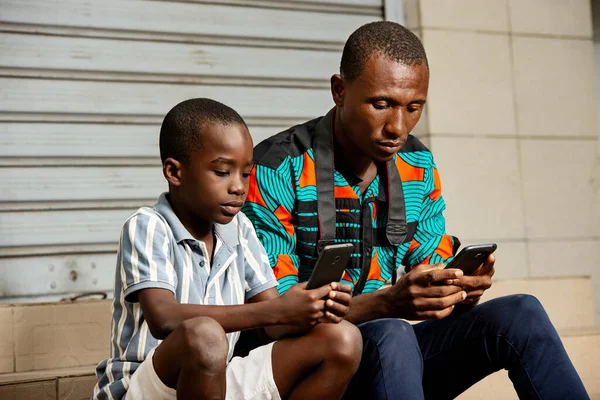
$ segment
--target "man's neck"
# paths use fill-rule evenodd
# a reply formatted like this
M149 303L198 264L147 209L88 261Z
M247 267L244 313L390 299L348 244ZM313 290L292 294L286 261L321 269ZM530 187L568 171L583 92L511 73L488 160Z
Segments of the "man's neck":
M337 115L334 120L333 132L334 136L334 144L336 148L335 156L343 158L340 160L336 160L336 164L340 162L344 163L351 172L367 186L370 184L377 174L377 167L373 160L365 155L362 150L358 148L352 143L345 138L342 127ZM359 185L362 191L362 185Z

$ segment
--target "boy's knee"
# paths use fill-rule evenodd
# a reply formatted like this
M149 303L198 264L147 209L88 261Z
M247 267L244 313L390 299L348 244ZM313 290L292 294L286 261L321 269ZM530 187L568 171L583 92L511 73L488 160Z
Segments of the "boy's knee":
M227 337L222 327L213 319L206 317L198 317L184 321L178 329L182 339L183 353L194 367L209 371L218 371L223 370L226 366L229 348Z
M338 324L322 324L320 333L324 336L327 344L327 353L328 358L345 365L352 366L357 370L362 354L362 337L358 328L345 320Z

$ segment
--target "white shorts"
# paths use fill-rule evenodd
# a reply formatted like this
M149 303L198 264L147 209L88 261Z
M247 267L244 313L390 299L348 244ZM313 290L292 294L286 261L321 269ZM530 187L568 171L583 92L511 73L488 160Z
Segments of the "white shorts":
M281 400L280 396L273 378L271 356L273 343L252 350L247 357L235 357L228 363L226 371L226 400ZM162 382L156 373L152 361L154 351L153 349L132 376L125 400L176 400L176 390L168 387Z

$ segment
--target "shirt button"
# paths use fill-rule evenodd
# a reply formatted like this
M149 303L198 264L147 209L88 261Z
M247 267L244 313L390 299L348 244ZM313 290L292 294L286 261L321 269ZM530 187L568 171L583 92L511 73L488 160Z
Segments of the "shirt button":
M204 267L205 266L205 262L204 261L200 261L199 265L201 266L199 267Z

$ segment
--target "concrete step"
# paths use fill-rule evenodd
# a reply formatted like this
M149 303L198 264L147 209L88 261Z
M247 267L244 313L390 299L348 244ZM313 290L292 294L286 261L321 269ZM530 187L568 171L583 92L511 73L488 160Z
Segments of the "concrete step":
M63 368L40 371L23 372L0 374L0 399L7 400L74 400L89 399L96 381L94 373L95 366L85 366L87 367Z
M600 330L596 329L591 330L565 331L561 331L561 337L568 353L586 388L592 400L600 400L600 357ZM459 396L458 400L477 400L489 398L496 400L516 400L518 399L511 382L508 377L507 371L502 370L484 379Z
M21 304L0 306L0 350L0 399L57 399L66 400L86 398L95 381L93 374L95 365L109 353L110 317L110 300L44 304ZM582 333L580 328L594 326L593 293L590 277L563 277L559 278L536 278L517 280L497 280L484 297L484 301L507 294L526 293L535 295L542 303L560 332L567 328L577 330L564 333L565 345L589 391L600 400L600 384L597 372L600 368L600 333L596 331ZM483 381L462 395L461 399L490 398L487 394L494 393L494 399L512 399L516 398L505 373L497 373Z
M595 325L594 300L594 295L591 277L586 276L535 278L503 280L494 280L491 288L485 292L482 301L510 294L522 293L531 294L537 297L544 306L552 322L558 330L567 329L586 329Z
M85 301L42 304L17 304L0 307L0 373L9 373L35 371L95 365L109 354L111 303L107 300L89 300Z
M69 368L4 374L0 374L0 400L77 400L88 398L96 381L93 365L88 367ZM581 377L592 400L600 400L600 376L597 372L600 367L600 330L589 330L587 331L569 331L561 333L566 349ZM483 380L458 397L459 400L477 400L491 398L498 400L516 400L517 398L506 371L499 371Z

